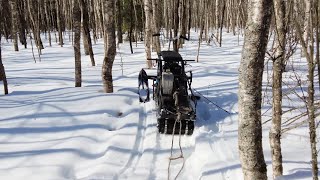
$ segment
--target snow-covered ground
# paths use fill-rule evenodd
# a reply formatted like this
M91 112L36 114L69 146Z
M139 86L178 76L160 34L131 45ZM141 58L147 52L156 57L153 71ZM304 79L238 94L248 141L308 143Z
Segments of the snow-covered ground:
M238 44L238 37L228 34L224 34L223 47L201 45L199 63L192 62L188 68L193 70L194 78L192 86L209 100L202 98L198 103L196 127L193 136L181 136L181 143L184 160L180 159L169 162L171 154L171 146L172 136L157 133L155 109L153 101L143 104L139 103L137 92L137 78L139 70L145 66L145 57L143 43L134 44L134 54L130 53L128 43L121 44L113 67L115 92L111 94L102 93L101 68L103 56L103 41L101 40L93 47L97 66L92 67L88 56L82 56L82 71L83 87L74 88L74 68L73 47L68 40L63 48L55 44L51 48L46 41L40 63L36 53L37 63L34 63L31 48L25 49L20 45L20 52L14 52L12 43L2 41L3 61L5 67L9 85L9 95L4 96L1 87L0 102L0 179L23 179L27 178L31 180L62 179L132 179L140 180L173 179L178 175L177 179L188 180L206 179L210 180L243 179L238 153L237 131L237 112L238 70L241 54L242 37ZM282 138L284 169L284 179L311 179L310 150L308 140L308 131L305 126L288 132ZM186 59L195 59L197 51L197 38L195 33L192 39L181 51L181 55ZM271 180L272 174L270 151L268 140L268 134L269 126L265 124L263 141L266 161L268 165L268 175ZM179 141L179 136L174 136L173 157L180 156ZM213 103L218 105L230 113L218 109Z

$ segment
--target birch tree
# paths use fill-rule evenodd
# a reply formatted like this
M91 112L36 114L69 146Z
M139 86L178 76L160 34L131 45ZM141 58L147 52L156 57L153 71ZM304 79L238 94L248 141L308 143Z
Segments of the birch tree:
M312 15L318 7L317 1L306 0L306 7L305 11L310 11L309 16L304 20L309 22L304 24L304 32L301 31L299 23L296 18L295 20L296 30L302 46L303 52L306 56L308 67L308 76L307 74L308 82L308 95L306 98L306 104L308 119L309 127L309 131L311 151L311 162L312 166L313 180L318 180L318 161L317 140L315 116L315 106L314 102L315 98L314 89L314 73L316 62L314 55L315 48L314 43L315 45L314 28L313 26L314 22L314 18ZM310 42L308 44L307 42L309 38ZM320 41L317 38L316 41ZM316 51L320 51L317 48ZM310 9L307 7L310 6ZM307 12L304 14L308 14ZM319 52L315 53L318 54ZM304 35L307 34L307 36Z
M245 180L267 180L267 171L263 153L262 142L261 110L262 88L262 77L264 65L264 61L271 17L272 0L248 0L248 18L245 31L245 36L239 72L239 132L238 139L241 165Z
M286 37L286 24L285 20L286 14L285 16L286 5L284 0L273 0L276 28L275 26L276 36L276 43L275 45L276 49L275 56L272 58L273 62L273 70L272 91L273 95L272 112L272 122L271 129L269 135L271 149L272 161L273 173L273 177L275 178L283 174L282 160L281 145L281 129L282 107L282 74L284 70L285 53Z
M152 34L152 8L151 1L149 0L144 0L145 19L145 43L146 61L147 67L150 68L152 67L152 61L147 60L150 58L151 58L151 52Z

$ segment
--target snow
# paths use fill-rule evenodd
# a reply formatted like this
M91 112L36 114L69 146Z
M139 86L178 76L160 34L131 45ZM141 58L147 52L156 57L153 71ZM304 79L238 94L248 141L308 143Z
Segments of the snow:
M33 180L56 179L77 179L81 180L106 179L144 179L148 180L161 179L173 179L178 175L178 179L192 180L199 179L204 180L208 179L226 180L243 179L238 153L237 126L237 114L238 70L241 54L243 38L238 43L238 37L225 33L223 37L223 47L201 44L199 63L191 62L188 69L193 70L193 88L207 98L201 98L198 103L196 127L193 136L182 136L180 140L184 159L172 160L169 167L169 159L171 155L172 135L157 134L155 106L153 101L140 105L137 93L137 79L140 69L145 67L145 56L143 44L139 42L134 48L134 54L130 54L128 42L121 44L117 49L117 54L113 69L115 92L111 94L102 93L101 66L104 54L103 49L103 40L99 40L93 47L97 66L92 67L88 56L82 55L82 87L74 88L74 67L73 48L71 43L67 41L63 48L56 44L49 48L45 39L45 48L42 52L40 63L36 52L35 56L37 63L34 63L31 48L25 49L20 45L20 52L14 52L12 43L2 41L3 61L5 67L9 85L9 95L0 94L0 178L13 180L29 178ZM310 146L308 142L308 131L306 127L301 127L290 131L283 136L282 140L284 167L284 176L279 179L311 179ZM197 38L195 32L190 40L181 51L181 55L186 59L196 59L197 47ZM271 157L268 136L269 127L267 123L263 129L263 142L266 161L268 165L268 177L272 179ZM180 153L179 144L179 136L175 136L173 146L173 157L178 157ZM222 108L227 111L220 110L215 104Z

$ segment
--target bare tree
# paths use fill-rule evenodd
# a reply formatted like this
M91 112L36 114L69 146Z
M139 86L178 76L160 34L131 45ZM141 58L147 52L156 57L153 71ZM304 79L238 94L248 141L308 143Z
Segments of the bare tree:
M41 12L35 13L33 13L33 9L37 9L39 5L37 2L29 0L27 0L27 4L28 10L29 18L31 22L30 24L38 50L39 54L41 54L41 49L44 49L40 34L41 33L40 24L39 14L37 14Z
M18 9L16 0L10 0L11 12L12 18L11 16L12 22L12 33L14 48L15 51L19 51L18 44L18 38L17 33L18 29L17 25L18 27Z
M304 0L305 4L305 10L304 14L305 12L304 20L305 18L304 24L304 28L303 37L307 47L308 47L308 40L309 34L310 32L308 28L310 27L311 9L311 0Z
M263 153L262 142L261 110L262 88L262 77L264 65L264 60L268 38L269 29L271 18L271 14L272 0L266 0L262 1L258 0L248 0L248 18L245 33L244 46L243 46L241 62L239 70L239 134L238 138L241 164L244 175L244 179L253 180L257 179L262 180L267 180L267 171Z
M159 0L152 0L152 11L153 21L152 25L153 33L159 33L160 29L160 21L159 4L160 3ZM160 53L161 49L159 36L154 36L153 39L153 45L154 45L153 49L155 49L157 53Z
M318 180L318 160L317 158L318 154L317 149L317 145L315 115L314 92L314 73L316 62L314 55L314 46L315 42L314 33L314 28L313 26L314 22L314 18L312 15L318 7L317 1L314 1L314 5L311 0L305 2L310 4L305 6L307 9L310 5L310 16L305 20L309 22L304 24L308 27L304 26L304 33L301 31L299 23L296 18L295 21L296 29L302 46L303 52L306 57L308 65L308 76L307 74L308 82L308 96L306 99L306 104L308 117L311 151L313 180ZM310 39L310 43L305 42ZM305 10L308 11L308 9ZM307 34L307 36L304 35Z
M79 0L74 0L73 5L73 20L74 38L74 45L75 63L75 87L81 87L81 81L82 83L81 76L81 58L80 45L81 27L81 14Z
M0 81L3 81L4 89L4 93L7 94L8 94L8 86L6 77L4 65L3 66L2 60L1 45L1 35L2 37L1 32L0 30Z
M179 51L178 40L177 35L178 37L179 23L179 10L180 0L177 0L173 2L173 6L172 10L173 8L172 14L173 12L173 28L174 34L173 47L174 51L178 52Z
M115 0L105 0L104 3L104 31L105 51L105 55L102 68L102 77L104 92L108 93L112 93L113 91L112 67L116 53L116 46L115 25L115 19L114 21L115 8L114 3L115 5Z
M122 11L122 1L120 0L116 0L116 8L117 6L116 12L117 22L116 20L117 26L117 33L118 43L123 43L122 30L122 24L123 20Z
M146 63L148 68L151 68L152 66L152 61L147 60L150 58L151 58L151 54L152 30L152 5L150 0L144 0L145 19L145 45L146 59L147 57Z
M4 93L7 94L8 94L8 88L7 81L6 77L5 70L4 66L2 62L2 58L1 43L2 36L3 20L3 1L0 1L0 81L3 81L4 89Z
M60 1L62 0L56 0L55 6L56 8L56 18L57 26L59 37L59 44L62 48L64 43L63 40L63 35L61 15L61 9L60 7L61 3Z
M95 66L95 63L93 51L91 37L89 27L89 18L88 5L87 0L80 0L81 7L81 11L83 22L82 26L83 30L83 36L84 46L86 51L86 55L90 55L91 65L94 66Z
M130 15L129 13L130 19L130 27L128 35L129 37L129 42L131 53L132 55L133 53L133 49L132 44L133 38L132 36L133 32L132 34L133 30L133 15L134 5L133 0L130 0Z
M274 57L272 58L273 62L273 71L272 90L273 94L272 113L272 124L271 129L269 135L271 150L272 157L273 177L275 178L283 174L282 160L281 145L281 129L282 107L282 74L284 70L284 64L286 51L285 47L286 43L286 24L285 20L286 14L286 5L284 0L273 0L276 26L275 28L276 34L276 44L275 42L276 51Z

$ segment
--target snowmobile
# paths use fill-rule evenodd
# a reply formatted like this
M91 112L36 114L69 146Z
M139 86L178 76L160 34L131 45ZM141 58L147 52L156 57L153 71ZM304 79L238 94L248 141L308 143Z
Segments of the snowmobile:
M196 117L196 112L195 107L196 103L196 99L192 92L191 86L192 80L192 71L186 72L185 67L188 61L194 61L192 60L183 60L181 56L178 52L172 51L161 51L159 54L157 59L147 59L156 61L157 67L157 75L147 75L147 78L153 80L153 98L156 104L157 112L157 125L159 133L170 134L183 134L192 135L194 128L194 124ZM141 96L139 96L141 102L145 102ZM139 76L139 85L141 80L141 76Z

